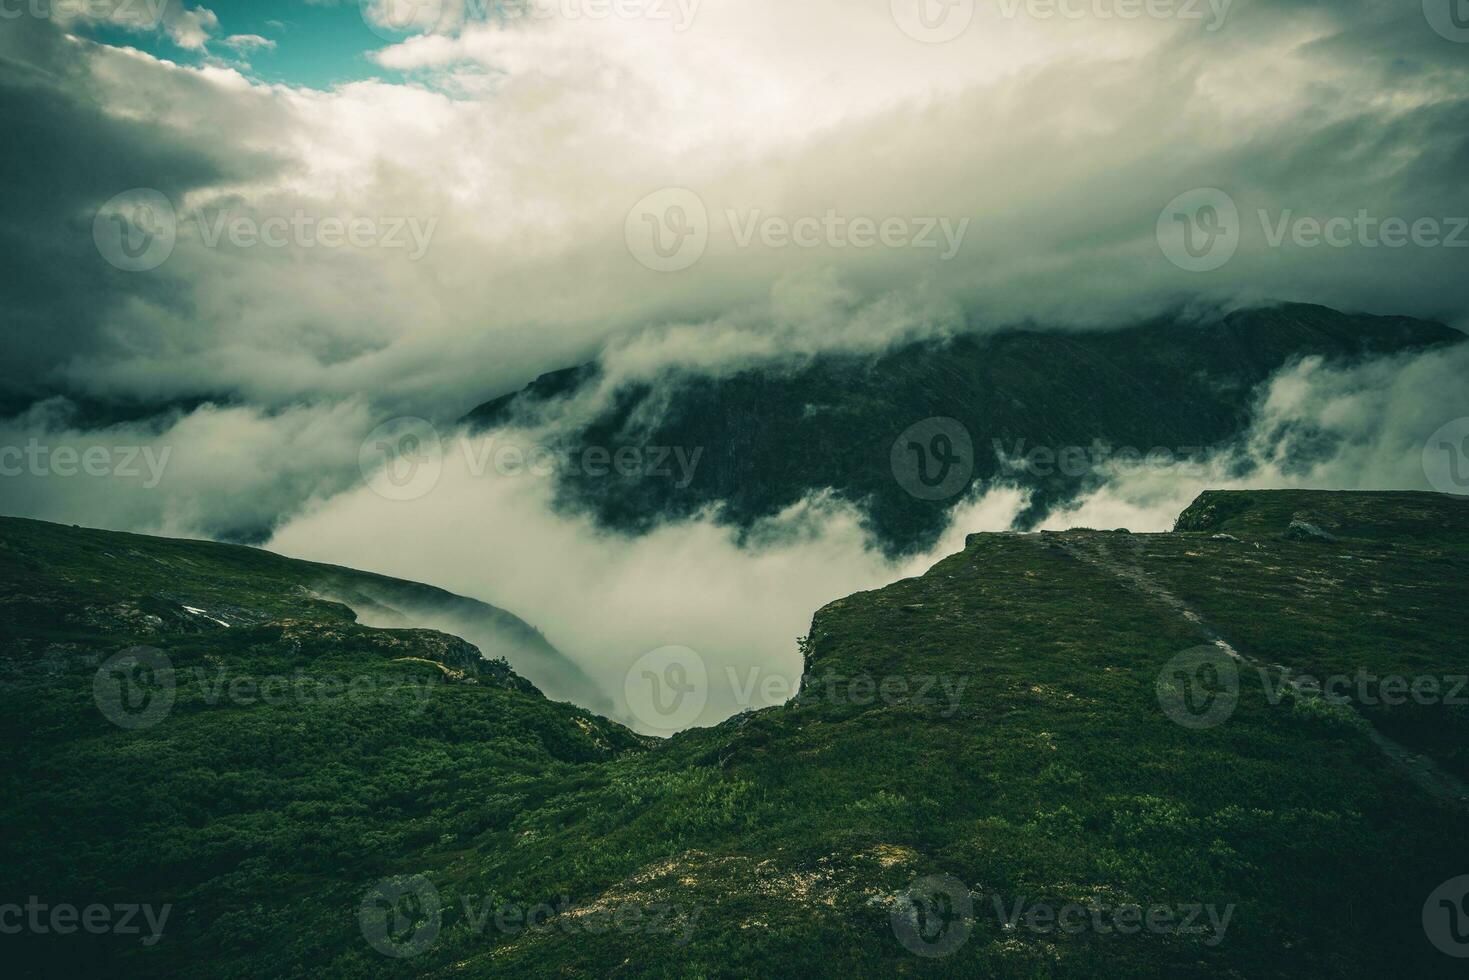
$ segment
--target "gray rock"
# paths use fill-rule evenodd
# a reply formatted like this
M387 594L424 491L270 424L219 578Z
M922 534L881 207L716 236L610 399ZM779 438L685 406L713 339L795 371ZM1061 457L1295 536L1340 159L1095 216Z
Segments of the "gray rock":
M1315 525L1304 521L1297 520L1291 522L1286 533L1286 537L1293 540L1331 542L1337 541L1337 537Z
M1240 539L1232 535L1225 533L1217 533L1211 536L1210 540L1236 543L1240 543Z

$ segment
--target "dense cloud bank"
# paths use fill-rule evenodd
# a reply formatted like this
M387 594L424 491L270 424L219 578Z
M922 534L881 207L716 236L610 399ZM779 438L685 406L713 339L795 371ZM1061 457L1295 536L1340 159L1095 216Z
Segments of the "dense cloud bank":
M1268 2L1161 6L1164 16L1122 19L1108 3L1068 5L1082 16L1046 16L1038 3L981 3L958 36L935 45L889 4L711 0L673 5L674 20L560 15L483 20L456 3L430 33L386 42L371 54L379 75L325 91L255 80L245 59L188 67L67 33L73 25L23 16L0 28L0 120L10 144L1 155L0 398L0 511L110 527L273 543L289 551L425 579L508 607L540 626L616 698L616 677L641 651L670 642L705 647L716 663L797 670L793 641L820 602L905 572L872 555L850 510L814 498L784 517L764 548L740 548L714 520L692 521L634 541L610 538L554 507L545 480L484 481L452 450L436 491L416 503L390 499L364 485L363 451L385 419L418 416L455 448L454 418L545 371L601 356L610 372L654 379L670 365L713 372L832 350L873 351L917 337L1020 323L1095 330L1184 306L1219 310L1274 299L1469 323L1469 218L1469 52L1412 2ZM1306 363L1275 381L1251 435L1252 485L1427 486L1420 455L1428 433L1469 411L1462 353L1441 353L1343 372ZM1162 527L1198 488L1241 480L1237 462L1122 471L1064 522ZM162 29L184 50L231 31L201 8L172 5ZM995 486L960 513L953 532L1005 526L1024 500Z

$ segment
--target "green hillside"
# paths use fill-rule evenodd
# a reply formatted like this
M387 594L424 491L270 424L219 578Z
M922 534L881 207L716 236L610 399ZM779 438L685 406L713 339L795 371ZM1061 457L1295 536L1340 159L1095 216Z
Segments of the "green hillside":
M17 520L0 521L0 598L6 738L0 813L5 894L58 902L172 905L162 937L4 936L24 971L243 976L1221 976L1230 977L1448 975L1463 968L1425 933L1424 904L1443 882L1468 872L1465 711L1454 688L1469 662L1456 619L1469 581L1469 500L1436 494L1206 493L1169 533L978 534L922 576L828 604L811 623L804 690L790 703L656 743L540 694L508 670L442 633L365 628L309 590L317 568L245 549L80 530ZM100 697L99 665L137 643L163 651L145 698ZM215 692L224 678L298 677L315 695L265 701ZM1308 684L1362 671L1376 678L1323 699ZM176 607L181 600L232 623L227 627ZM1396 676L1423 697L1396 697ZM155 722L125 729L104 716Z

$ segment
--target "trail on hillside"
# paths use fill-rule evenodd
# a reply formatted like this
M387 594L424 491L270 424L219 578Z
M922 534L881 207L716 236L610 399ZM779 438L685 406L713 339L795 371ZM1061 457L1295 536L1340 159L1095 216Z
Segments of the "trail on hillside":
M1109 574L1126 586L1175 611L1195 626L1206 639L1241 664L1258 670L1263 678L1267 669L1279 671L1285 683L1301 698L1314 699L1321 695L1286 665L1264 663L1242 652L1212 627L1198 611L1151 576L1142 568L1140 560L1146 552L1146 535L1120 535L1104 537L1099 534L1043 534L1025 536L1049 547L1058 548L1071 557ZM1433 797L1462 811L1469 812L1469 786L1425 755L1414 751L1385 735L1349 700L1332 702L1359 718L1369 739L1397 771Z

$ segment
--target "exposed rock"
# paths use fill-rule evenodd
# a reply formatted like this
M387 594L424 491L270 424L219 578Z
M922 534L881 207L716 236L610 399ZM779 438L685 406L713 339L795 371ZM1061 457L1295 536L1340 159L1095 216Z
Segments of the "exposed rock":
M1240 543L1240 539L1230 534L1224 533L1218 533L1211 536L1210 540L1235 543Z
M1336 536L1313 524L1303 521L1297 520L1291 522L1286 533L1286 537L1293 540L1308 541L1333 542L1337 540Z

